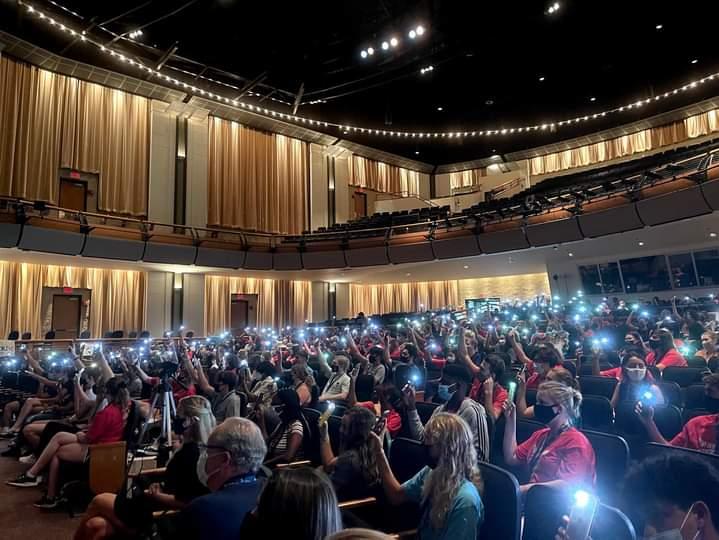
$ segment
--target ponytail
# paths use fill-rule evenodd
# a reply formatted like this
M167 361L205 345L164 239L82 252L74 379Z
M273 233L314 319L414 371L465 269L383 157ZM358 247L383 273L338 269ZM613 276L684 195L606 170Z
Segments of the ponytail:
M538 389L538 393L541 393L549 397L550 401L555 403L564 405L570 420L572 424L576 425L581 415L580 411L583 398L579 390L555 381L548 381L541 384Z

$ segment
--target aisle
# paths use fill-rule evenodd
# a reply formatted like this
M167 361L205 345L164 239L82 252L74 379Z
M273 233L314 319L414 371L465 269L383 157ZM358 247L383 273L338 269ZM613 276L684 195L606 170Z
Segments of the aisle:
M16 459L0 457L0 537L4 540L31 540L41 538L51 538L59 540L71 539L76 528L81 518L71 519L67 513L57 512L50 512L34 508L32 504L42 496L41 488L15 488L5 485L5 481L16 476L28 467L19 463ZM3 441L0 445L0 452L7 448L7 443Z

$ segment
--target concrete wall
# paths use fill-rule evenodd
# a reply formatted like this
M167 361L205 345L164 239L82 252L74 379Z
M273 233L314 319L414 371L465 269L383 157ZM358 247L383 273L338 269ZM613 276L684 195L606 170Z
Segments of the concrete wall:
M328 179L327 160L324 147L313 143L309 147L310 157L310 230L315 230L320 227L329 225L328 212Z
M172 299L174 283L174 274L170 272L148 271L146 318L146 327L154 337L161 337L171 326L172 319L171 315Z
M148 220L166 223L174 223L175 153L176 129L176 114L169 110L169 104L152 100L149 159Z
M328 282L313 281L311 285L312 299L312 305L311 322L325 321L328 317Z
M207 224L207 195L208 147L209 143L208 136L208 116L200 117L195 116L188 119L187 136L188 152L187 156L186 199L186 225L205 228Z
M336 297L336 316L338 319L352 317L357 314L350 313L349 290L349 284L345 283L335 283Z
M335 214L337 223L343 223L349 221L352 217L352 213L353 209L350 208L350 203L352 190L349 185L349 162L350 154L346 152L337 156L335 160Z
M204 320L205 306L205 278L204 274L192 274L184 273L183 278L183 315L182 322L185 326L185 330L192 330L198 336L205 336L205 324Z

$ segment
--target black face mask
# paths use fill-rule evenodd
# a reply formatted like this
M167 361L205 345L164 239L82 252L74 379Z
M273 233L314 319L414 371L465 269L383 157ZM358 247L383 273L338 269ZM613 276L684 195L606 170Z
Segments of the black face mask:
M554 406L545 405L541 404L534 404L534 416L536 420L542 423L547 424L553 420L559 413L554 410Z
M186 429L184 424L185 420L184 418L177 416L172 420L172 431L178 435L182 435Z
M714 398L708 395L705 395L704 402L704 408L711 414L719 414L719 398Z
M657 339L650 339L649 342L650 347L653 349L659 349L661 346L661 340Z
M438 465L438 460L432 456L430 451L431 447L428 445L422 445L425 453L425 462L431 469L435 469Z

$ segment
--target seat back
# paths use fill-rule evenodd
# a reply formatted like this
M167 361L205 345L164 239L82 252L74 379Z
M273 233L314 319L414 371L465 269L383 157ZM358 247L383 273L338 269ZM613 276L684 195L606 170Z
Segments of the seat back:
M32 339L32 335L31 332L24 332L21 337L22 340L28 340Z
M313 464L317 465L321 463L320 452L319 448L320 444L320 438L318 422L321 414L320 411L309 408L304 408L302 412L306 421L309 430L310 438L309 444L306 447L310 454L306 456Z
M682 407L684 403L684 400L681 388L676 382L670 381L659 381L655 383L661 391L666 403L674 405L678 407Z
M617 492L630 464L630 451L627 442L620 436L588 430L583 430L584 434L590 442L595 452L597 480L597 489L602 500L612 499Z
M435 403L427 402L416 402L416 408L417 412L423 424L426 424L431 417L434 411L439 405Z
M124 331L120 330L116 330L111 333L111 338L119 339L124 337Z
M654 420L660 432L665 439L670 440L676 436L682 429L683 425L681 412L678 407L671 405L655 406Z
M528 440L533 433L541 429L543 429L547 426L535 420L523 419L518 419L516 426L516 440L518 445Z
M492 495L483 498L484 508L484 520L478 536L479 540L491 540L499 538L509 540L519 540L521 529L520 525L521 511L521 498L518 481L510 472L485 462L480 462L478 466L484 483L484 492Z
M129 332L128 336L130 339L134 339L137 338L137 331L133 331L135 330Z
M590 532L590 537L594 540L636 540L636 533L633 525L627 516L616 508L600 503L597 508Z
M150 332L147 330L142 330L139 335L139 338L143 339L145 338L149 338L150 336Z
M702 409L705 405L705 389L703 384L695 384L684 388L684 406L689 409Z
M719 454L716 454L679 447L659 444L657 443L648 443L646 446L646 457L652 457L672 454L680 456L692 456L700 458L719 472Z
M623 402L617 408L615 418L615 424L617 432L622 435L633 436L638 436L646 440L646 430L635 412L635 403L631 402ZM654 420L663 437L668 440L674 437L682 428L682 419L681 412L675 405L658 405L654 407Z
M19 332L16 330L12 330L8 335L7 339L12 341L17 340L19 336Z
M89 330L85 330L80 333L80 339L89 339L91 335Z
M683 367L669 366L662 373L662 380L675 382L681 387L686 387L701 382L703 375L709 369L705 368L699 368Z
M581 408L581 416L583 428L609 432L613 431L613 419L614 413L610 401L605 396L585 395L582 401Z
M409 439L399 437L392 442L389 459L390 466L397 480L402 483L410 479L427 464L426 454L422 443Z
M90 445L89 450L89 486L92 492L96 494L105 493L117 493L122 486L125 478L126 470L126 444L123 440L119 442L94 445Z
M689 357L686 357L688 367L692 368L707 369L707 362L704 358L693 356Z
M555 538L558 527L562 524L562 517L569 514L571 503L570 495L567 491L539 484L530 488L525 495L524 512L523 540L547 540Z
M328 432L332 449L334 455L339 455L341 433L341 429L342 417L333 415L328 418Z
M581 376L579 380L581 391L583 396L601 396L610 399L618 382L615 378L611 377L595 376Z
M56 333L54 330L51 330L45 333L44 339L49 340L55 339Z
M371 375L359 375L356 380L355 387L357 401L363 402L367 401L371 401L373 397L374 387L374 377Z

